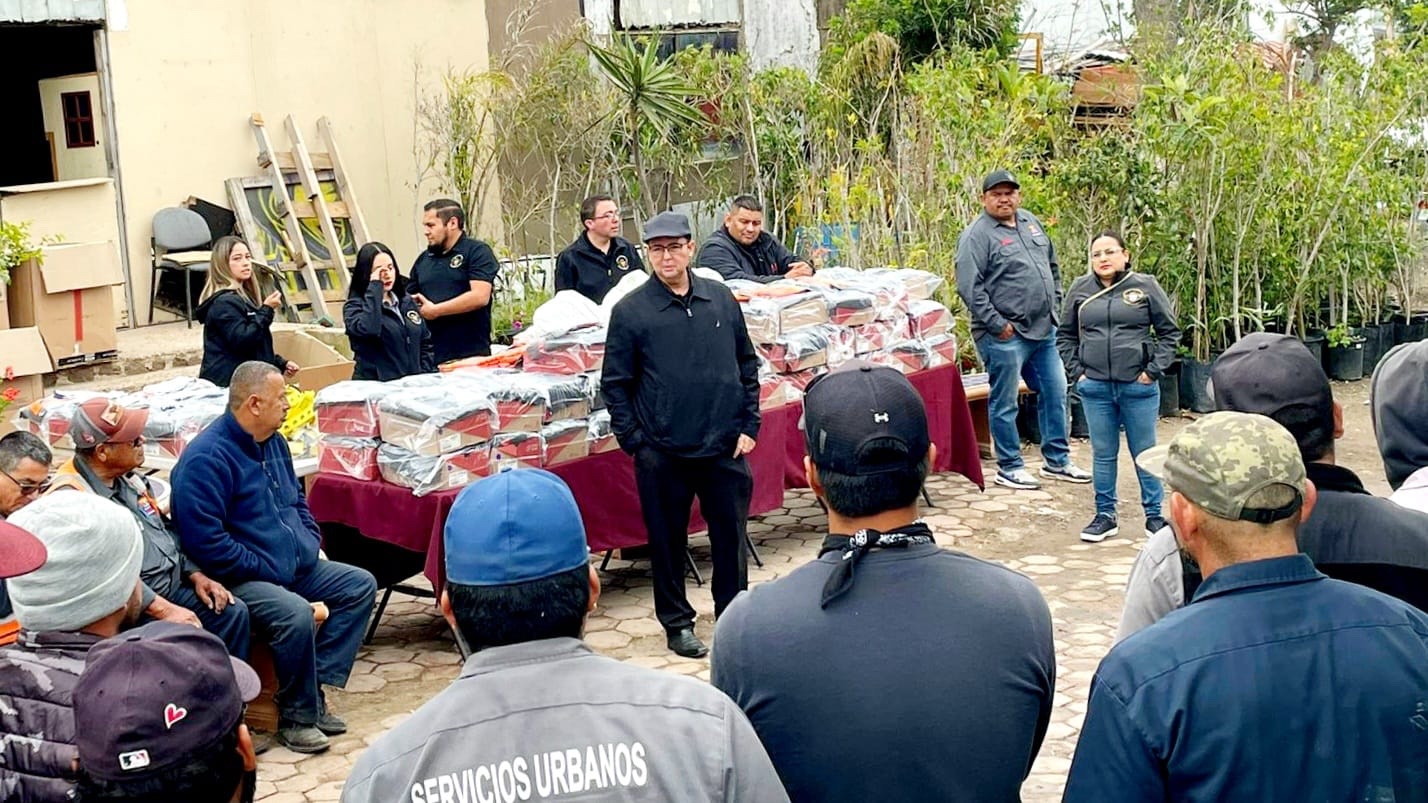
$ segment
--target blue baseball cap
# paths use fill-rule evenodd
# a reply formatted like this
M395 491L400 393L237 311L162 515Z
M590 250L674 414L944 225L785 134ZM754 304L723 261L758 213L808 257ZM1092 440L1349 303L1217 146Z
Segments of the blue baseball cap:
M552 473L537 469L510 470L480 480L461 491L448 514L444 529L445 556L448 581L462 585L485 586L517 584L550 577L588 564L589 554L585 530L577 504L568 486Z

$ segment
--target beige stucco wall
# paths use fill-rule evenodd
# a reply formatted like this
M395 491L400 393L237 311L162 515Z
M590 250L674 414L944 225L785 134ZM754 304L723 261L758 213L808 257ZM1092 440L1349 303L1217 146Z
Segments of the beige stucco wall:
M58 181L90 178L107 177L109 172L105 151L107 134L104 124L98 74L86 74L39 80L39 87L44 125L52 140ZM95 145L90 147L70 148L67 144L61 95L72 92L89 92L91 101L91 108L94 119Z
M419 4L384 0L249 0L233 3L195 3L188 0L129 0L125 23L108 31L116 132L128 230L131 272L139 320L146 320L150 294L148 246L153 213L193 195L227 206L225 179L260 174L248 115L262 113L277 150L288 149L283 119L294 114L312 151L324 150L314 122L323 115L331 118L342 155L373 237L391 245L403 265L410 265L421 246L420 207L432 190L419 184L414 149L417 82L437 87L446 68L484 70L489 62L485 4L468 0L425 0Z

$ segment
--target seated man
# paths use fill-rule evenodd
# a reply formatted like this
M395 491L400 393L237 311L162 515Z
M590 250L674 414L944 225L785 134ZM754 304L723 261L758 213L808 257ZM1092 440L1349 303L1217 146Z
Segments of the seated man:
M174 518L185 554L247 605L252 627L271 645L279 684L277 695L280 719L277 741L295 752L320 753L330 746L328 736L345 732L346 724L328 710L321 685L345 686L372 610L376 588L374 577L363 569L319 559L320 534L306 503L285 439L277 434L288 409L282 373L270 364L249 360L235 370L229 389L229 410L189 444L173 473ZM314 620L311 602L324 602L331 614L319 629Z
M361 753L341 793L344 803L454 800L452 790L461 790L462 799L547 799L566 796L586 800L673 801L787 801L770 761L745 717L729 699L700 680L623 663L597 654L580 641L586 616L598 599L599 581L590 561L583 524L571 491L554 474L535 469L509 471L479 481L460 492L446 521L444 535L448 581L439 602L444 615L471 654L458 680Z
M42 439L28 432L12 432L0 439L0 521L4 519L38 497L47 488L52 453ZM12 635L15 628L5 583L0 580L0 640Z
M1371 385L1371 406L1373 423L1388 482L1394 491L1389 500L1403 507L1428 513L1428 381L1428 342L1421 341L1397 346L1385 356L1374 372Z
M79 791L83 802L120 801L127 803L237 803L253 800L256 786L256 757L250 735L242 720L244 705L256 698L262 685L250 666L227 654L221 641L204 631L167 622L153 622L92 647L72 695L80 766Z
M1299 340L1281 334L1255 333L1242 338L1219 357L1211 368L1211 382L1217 409L1262 414L1282 425L1295 437L1310 480L1318 490L1318 504L1299 530L1299 547L1327 576L1372 587L1428 612L1428 515L1370 495L1354 472L1336 464L1334 442L1344 434L1343 414L1319 361ZM1177 547L1173 533L1164 529L1148 539L1131 571L1117 641L1193 600L1202 575Z
M136 622L140 614L140 571L143 543L133 518L119 506L91 494L70 493L44 497L9 518L9 523L33 533L43 544L48 556L38 569L9 579L10 594L21 629L17 643L0 649L0 790L4 800L31 803L66 803L73 788L76 731L71 708L71 694L91 646Z
M711 683L731 696L747 712L793 801L927 800L1015 801L1048 729L1054 691L1055 659L1049 608L1032 581L1003 567L936 546L932 530L918 519L917 500L934 456L923 401L908 380L895 369L852 363L811 383L805 398L806 471L813 491L828 509L829 531L818 559L736 598L716 625Z
M1296 529L1320 513L1293 435L1264 415L1218 411L1187 426L1167 445L1142 452L1137 462L1165 482L1173 531L1205 575L1194 602L1113 647L1096 672L1064 799L1069 803L1119 801L1423 801L1428 786L1428 614L1367 587L1326 578L1296 544Z
M700 248L695 262L696 266L718 271L727 281L735 279L767 283L781 279L813 275L813 268L809 263L791 252L779 241L763 230L764 217L762 205L751 195L740 195L735 198L721 228L714 232Z
M141 575L144 585L142 604L148 618L200 625L221 638L232 655L246 659L250 644L248 608L219 583L206 575L182 554L177 536L159 509L146 478L137 471L145 459L143 432L149 410L141 408L126 408L106 398L93 398L76 407L68 432L75 445L75 457L59 467L49 493L70 489L98 494L131 511L144 536L144 559Z

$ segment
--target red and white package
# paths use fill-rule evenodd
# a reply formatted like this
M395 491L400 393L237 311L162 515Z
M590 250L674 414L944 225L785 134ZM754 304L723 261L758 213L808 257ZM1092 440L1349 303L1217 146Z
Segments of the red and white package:
M906 314L909 298L907 286L901 279L884 270L859 270L842 267L826 268L804 281L824 287L860 291L872 295L875 320L893 320Z
M779 309L772 299L764 298L752 298L740 304L750 340L755 343L770 343L776 341L780 333Z
M376 480L379 476L378 461L379 440L367 438L353 438L338 436L325 436L318 443L318 473L343 475L366 481Z
M383 397L396 390L386 383L360 380L348 380L335 383L319 391L313 401L318 431L324 435L360 438L376 438L379 434L378 405Z
M539 399L544 412L540 424L545 424L560 420L583 419L590 415L594 395L591 391L590 381L588 375L565 375L530 373L513 373L502 378L504 390L492 390L491 394L499 398L504 394L525 394ZM539 430L538 425L529 431Z
M926 270L900 268L880 268L866 270L864 274L877 281L897 282L904 287L910 301L933 299L944 282L943 278Z
M816 368L806 370L786 375L786 379L790 382L793 388L800 394L806 392L807 388L812 381L819 376L828 372L825 367L820 366Z
M938 302L929 300L914 300L909 302L909 323L912 337L922 340L939 335L945 335L952 331L954 322L952 314L948 308Z
M541 433L544 455L543 464L547 466L556 465L587 457L589 453L589 421L580 419L573 419L551 423L544 427Z
M422 496L435 491L461 488L491 473L491 453L489 441L456 452L434 456L416 454L391 444L382 444L378 452L378 466L381 477L386 482L411 489L414 496Z
M906 316L893 320L880 320L853 329L855 336L855 353L859 355L867 354L883 350L893 344L909 338L910 334Z
M760 378L760 410L766 410L777 408L801 400L802 393L788 375L772 374Z
M611 427L611 422L608 410L600 410L593 413L588 420L589 454L596 454L618 450L619 446Z
M873 322L878 317L874 294L858 289L848 289L830 288L822 291L827 306L830 323L845 327L858 326Z
M905 340L881 351L868 355L867 359L875 364L886 365L896 368L904 374L910 374L924 370L929 366L930 356L927 346L919 341Z
M472 388L469 393L454 393L448 388L421 389L408 393L393 393L385 396L379 404L379 428L381 439L408 451L428 456L452 453L489 440L495 430L496 406L490 397Z
M808 327L786 333L773 343L756 345L758 352L767 359L777 373L791 373L823 366L827 363L828 337L821 327Z
M826 365L830 370L835 369L856 356L856 334L851 328L830 324L820 325L817 329L825 335L828 341Z
M600 370L603 364L606 332L604 328L596 326L582 328L540 340L528 347L523 360L523 369L530 372L570 375Z
M514 460L531 467L540 467L542 463L542 444L540 432L521 432L501 433L494 436L491 442L493 457L496 461Z
M923 341L929 352L929 367L934 368L949 364L954 364L958 362L956 335L946 334L928 338Z

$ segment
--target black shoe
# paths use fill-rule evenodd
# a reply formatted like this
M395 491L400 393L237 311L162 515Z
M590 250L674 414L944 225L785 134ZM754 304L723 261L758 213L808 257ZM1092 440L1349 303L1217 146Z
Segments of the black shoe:
M275 736L277 743L294 752L306 754L314 754L324 752L330 748L330 741L326 735L314 725L286 721L281 723Z
M708 655L708 648L695 634L693 628L689 627L667 633L667 645L671 651L683 657L692 658L702 658Z
M1157 515L1147 517L1145 521L1145 529L1147 537L1153 537L1160 531L1170 526L1167 520L1162 517Z
M343 734L347 732L348 727L346 722L332 713L328 707L324 695L320 698L321 704L319 715L315 724L316 728L326 735L330 736Z
M255 732L251 734L255 755L262 755L271 749L275 745L275 740L272 734Z
M1118 530L1116 518L1109 514L1097 513L1091 522L1080 532L1080 539L1086 542L1097 543L1117 534Z

